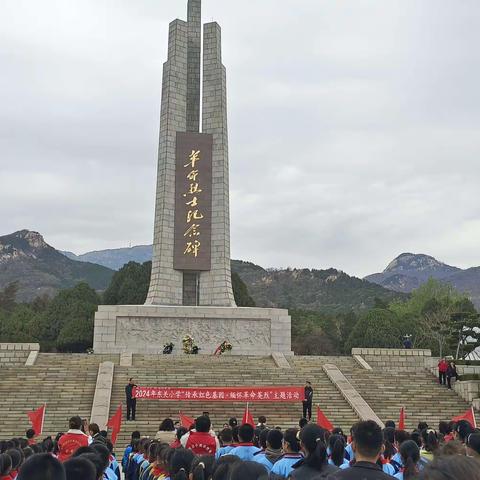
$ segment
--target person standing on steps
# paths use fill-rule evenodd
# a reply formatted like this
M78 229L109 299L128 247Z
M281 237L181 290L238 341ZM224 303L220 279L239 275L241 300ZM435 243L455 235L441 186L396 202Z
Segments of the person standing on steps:
M306 384L304 389L303 412L303 418L307 418L310 422L312 415L313 392L313 389L310 381L306 381Z
M133 378L130 378L128 383L125 388L127 408L127 421L135 421L136 411L136 398L133 397L133 390L136 386Z
M440 385L446 385L448 364L445 358L444 357L439 361L438 366L439 381Z

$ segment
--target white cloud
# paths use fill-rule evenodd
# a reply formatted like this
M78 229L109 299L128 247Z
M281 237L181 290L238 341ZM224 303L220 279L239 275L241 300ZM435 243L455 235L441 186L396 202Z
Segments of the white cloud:
M228 76L231 175L232 253L235 258L251 259L265 266L336 267L360 276L380 270L396 255L404 251L425 252L462 267L480 265L479 242L480 112L478 52L480 4L476 1L354 0L335 2L324 0L272 0L233 2L204 0L204 21L218 20L223 27L224 59ZM168 22L175 17L185 18L186 1L66 0L4 0L0 22L0 212L2 235L21 228L36 228L57 248L82 251L151 242L158 138L162 62L166 59Z

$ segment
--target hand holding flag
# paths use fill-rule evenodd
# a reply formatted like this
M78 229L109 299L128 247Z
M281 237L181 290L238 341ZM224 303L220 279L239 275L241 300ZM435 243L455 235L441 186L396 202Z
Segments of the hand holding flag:
M251 413L249 409L249 405L247 402L246 406L242 420L242 425L247 424L252 425L250 426L255 427L255 422Z
M181 412L179 412L179 419L182 426L188 429L190 429L191 426L195 424L195 420L192 418L186 415L185 415Z
M32 426L32 428L35 432L35 436L38 436L42 434L43 430L44 421L46 408L46 403L36 410L31 412L27 412L28 417Z
M115 444L117 439L118 433L120 432L122 423L122 404L120 404L120 405L113 416L109 419L106 426L112 429L111 438L112 443Z
M318 405L317 408L317 425L330 432L334 429L333 425L325 415Z

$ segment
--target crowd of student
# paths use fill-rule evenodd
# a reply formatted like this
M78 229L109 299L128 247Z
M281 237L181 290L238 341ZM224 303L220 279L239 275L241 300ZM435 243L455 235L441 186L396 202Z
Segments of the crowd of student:
M411 433L396 429L394 422L388 422L383 430L374 421L362 421L353 426L348 437L338 428L330 432L302 418L298 427L282 431L279 427L268 428L265 417L260 417L257 427L248 424L238 425L233 417L217 435L213 430L208 416L202 414L189 429L175 425L171 418L163 421L155 438L142 437L140 433L134 431L120 461L123 477L106 431L100 431L96 424L85 425L79 417L72 417L69 422L69 430L53 439L49 437L39 442L35 441L33 430L27 431L26 438L17 438L0 442L0 480L123 480L244 480L338 480L386 480L394 478L401 480L480 480L480 432L464 420L454 423L441 422L436 431L423 422Z

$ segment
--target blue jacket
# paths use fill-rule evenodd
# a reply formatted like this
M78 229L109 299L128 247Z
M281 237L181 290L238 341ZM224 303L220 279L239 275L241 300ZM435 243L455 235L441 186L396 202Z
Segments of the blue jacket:
M291 473L293 469L293 465L297 464L301 460L303 459L303 455L299 453L294 454L286 454L274 464L270 474L270 479L275 480L284 479L288 478Z
M249 445L240 445L232 449L229 453L230 455L234 455L245 461L252 461L254 456L260 449L256 447L252 444L247 444Z
M234 445L229 445L222 447L216 451L215 456L216 460L218 460L221 456L229 454L235 447Z
M261 451L254 455L253 460L253 461L258 463L262 465L266 468L267 472L270 473L274 465L273 463L266 458L265 452Z
M128 445L125 450L123 456L121 463L124 471L126 470L129 457L129 456L132 451L133 450L131 445Z

